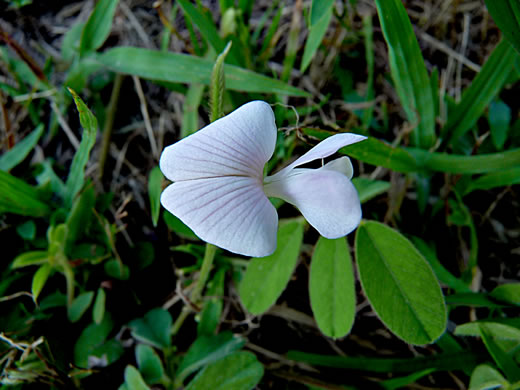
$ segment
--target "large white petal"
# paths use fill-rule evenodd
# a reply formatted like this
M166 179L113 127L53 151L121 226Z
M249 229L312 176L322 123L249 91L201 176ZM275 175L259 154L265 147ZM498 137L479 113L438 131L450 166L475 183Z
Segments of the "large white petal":
M289 174L292 169L296 167L315 160L325 158L337 152L342 147L365 140L367 137L356 134L348 133L343 133L341 134L337 134L327 138L315 146L302 156L286 167L271 177L278 177L276 178Z
M264 193L258 179L239 176L228 176L175 182L165 189L161 196L161 203L169 211L180 219L193 230L195 234L205 241L235 253L248 256L261 257L269 255L275 250L278 219L277 212Z
M227 176L245 176L261 178L263 174L263 167L272 155L275 147L277 132L273 111L268 103L261 101L253 101L242 106L226 116L212 123L193 134L164 149L160 159L160 169L166 177L173 181L191 180L205 178Z
M331 239L341 237L351 232L359 225L361 218L361 208L359 199L356 189L348 178L343 172L325 167L317 169L294 169L290 173L264 185L264 190L267 196L280 198L296 206L311 225L323 236Z

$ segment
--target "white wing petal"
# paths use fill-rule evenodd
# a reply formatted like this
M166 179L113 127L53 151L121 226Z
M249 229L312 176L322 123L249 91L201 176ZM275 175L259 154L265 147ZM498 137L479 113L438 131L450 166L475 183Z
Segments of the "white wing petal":
M361 208L359 198L355 188L343 172L325 167L318 169L294 169L288 174L276 180L264 185L264 192L269 196L281 198L297 207L306 219L322 236L332 239L341 237L351 232L359 225L361 218Z
M226 116L212 123L193 134L166 148L161 155L160 164L161 170L166 177L173 181L191 180L205 178L225 176L245 176L261 178L263 174L263 167L272 155L275 147L277 131L273 112L270 106L262 101L253 101L242 106Z
M180 219L187 225L203 240L232 252L248 256L261 257L271 254L275 249L278 217L275 209L264 193L258 179L238 176L231 176L175 182L164 190L161 196L161 203L169 211Z
M288 174L293 168L315 160L325 158L337 152L339 149L348 145L362 141L366 139L366 137L360 135L349 133L344 133L340 134L337 134L327 138L315 146L302 156L286 167L271 177L280 177Z

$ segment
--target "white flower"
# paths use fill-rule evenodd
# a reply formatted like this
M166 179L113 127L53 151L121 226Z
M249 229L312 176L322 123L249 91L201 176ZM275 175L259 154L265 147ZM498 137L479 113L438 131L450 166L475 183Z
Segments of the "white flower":
M162 205L186 224L203 240L232 252L248 256L261 257L271 254L276 248L278 216L268 197L280 198L296 206L311 225L325 238L337 238L348 234L358 226L361 218L361 208L357 192L350 180L353 173L352 165L347 157L338 158L317 169L295 168L303 164L332 155L341 147L364 140L363 136L347 133L334 135L324 140L288 166L272 176L263 177L264 166L274 152L277 135L277 129L273 112L270 106L262 101L253 101L242 106L228 115L212 123L195 133L166 148L160 157L160 167L165 176L174 182L164 190L161 196Z

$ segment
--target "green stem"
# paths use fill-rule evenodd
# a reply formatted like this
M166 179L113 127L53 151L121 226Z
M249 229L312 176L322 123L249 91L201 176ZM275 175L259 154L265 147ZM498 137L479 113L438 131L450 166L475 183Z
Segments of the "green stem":
M100 155L99 158L99 181L101 181L103 177L106 160L109 152L112 132L115 115L121 87L124 76L118 73L115 78L113 87L109 103L107 107L103 130L103 136Z
M205 253L202 264L199 277L196 285L193 292L190 297L193 303L197 304L201 296L211 270L215 256L216 250L216 246L211 244L207 243Z

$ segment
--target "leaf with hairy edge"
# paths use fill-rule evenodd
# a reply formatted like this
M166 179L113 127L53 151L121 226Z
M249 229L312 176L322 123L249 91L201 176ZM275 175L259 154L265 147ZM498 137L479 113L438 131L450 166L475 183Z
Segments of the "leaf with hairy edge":
M409 343L418 345L431 343L442 335L446 327L447 317L444 299L438 282L429 264L411 243L399 233L383 224L371 221L362 221L357 231L355 241L355 249L361 283L364 291L374 310L385 325L396 335Z
M120 47L109 50L97 57L98 61L114 71L138 76L147 79L178 83L197 83L209 85L214 62L203 58L184 54L171 53L131 47ZM232 65L224 65L226 89L249 92L270 93L305 97L310 96L307 92L289 85L284 82Z
M320 237L314 251L311 262L309 289L312 310L317 323L321 331L327 336L334 338L339 338L348 334L353 324L356 310L354 274L348 246L344 237L332 240Z
M73 90L69 88L69 91L73 96L79 115L81 125L83 129L83 133L80 145L73 159L68 177L65 184L66 188L66 195L65 202L68 207L72 206L72 202L77 194L82 188L84 183L85 169L89 158L90 152L96 140L97 129L98 125L96 118L82 100Z
M376 0L376 5L383 33L388 46L390 69L397 93L409 122L414 128L411 135L414 145L423 149L431 148L435 141L435 111L433 95L427 70L412 25L401 0Z

